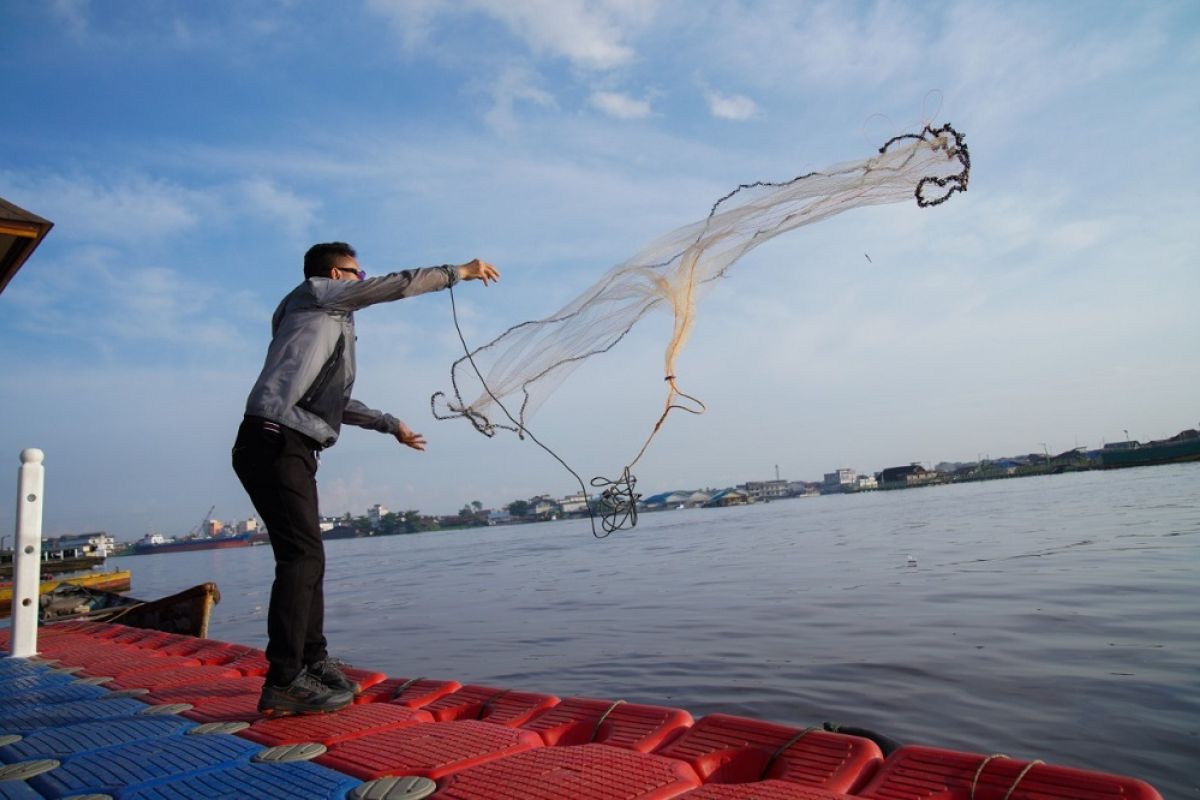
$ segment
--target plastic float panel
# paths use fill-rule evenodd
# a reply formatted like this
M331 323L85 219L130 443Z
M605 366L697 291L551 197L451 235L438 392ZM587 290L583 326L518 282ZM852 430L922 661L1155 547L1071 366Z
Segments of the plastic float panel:
M118 645L110 644L107 640L95 639L89 637L69 638L64 637L59 639L44 642L39 639L39 656L56 659L64 661L71 660L85 661L109 653L130 651L134 649Z
M665 707L575 697L563 700L557 705L539 714L519 727L539 733L546 745L559 746L599 743L641 752L650 752L692 725L693 721L691 715L680 709Z
M388 676L384 673L377 671L347 666L343 666L342 671L349 679L358 683L361 691L384 682Z
M83 677L92 676L125 676L133 673L184 667L202 666L198 659L156 654L151 655L145 651L135 651L136 654L116 654L112 656L87 662L77 676Z
M196 637L186 637L178 641L165 645L160 650L163 654L191 656L196 652L211 647L233 646L219 640Z
M114 635L121 626L113 623L83 620L70 620L42 627L39 638L70 633L79 634L83 633L92 634L97 636Z
M42 674L28 673L20 677L11 678L4 676L0 676L0 715L8 706L8 699L32 692L38 692L72 685L77 680L71 675L46 672Z
M28 782L41 793L52 798L91 793L113 793L125 788L133 788L148 782L246 763L261 747L235 736L211 735L207 736L169 736L158 740L138 742L66 758L58 768L31 778Z
M328 746L342 741L433 721L428 713L391 704L372 703L354 706L329 714L260 719L237 735L268 746L309 742L317 742Z
M224 664L244 657L259 656L265 658L263 651L244 645L232 644L209 639L189 639L189 640L163 647L159 652L163 654L195 658L206 664Z
M882 761L882 753L874 742L858 737L813 730L801 736L771 761L780 748L801 733L803 729L724 714L712 714L703 718L677 739L656 751L660 755L687 761L706 783L748 783L772 779L815 787L834 792L849 792L862 783Z
M0 673L0 708L7 708L9 698L18 696L25 693L49 690L54 688L72 685L76 679L71 675L51 672L46 668L40 668L39 671L13 672L7 675Z
M95 750L182 734L196 724L178 716L155 717L138 717L131 717L48 728L29 734L16 743L0 747L0 762L7 763L43 758L61 759Z
M11 780L0 781L0 800L43 800L43 796L25 781Z
M517 726L528 721L538 713L554 706L559 702L557 697L547 694L514 691L481 685L467 685L455 692L445 696L423 707L439 722L463 720L484 720L498 725Z
M121 800L194 800L200 798L211 800L315 800L322 798L341 800L353 789L360 784L359 780L315 764L300 762L278 764L251 764L197 774L160 783L151 784L135 790L121 793Z
M421 708L438 699L459 690L463 687L459 682L431 679L389 678L368 688L355 698L355 703L387 702L412 708Z
M22 658L5 657L0 658L0 678L13 678L34 676L46 674L52 674L49 667L42 663L30 661ZM4 687L0 686L0 692Z
M115 689L140 688L154 689L175 684L202 683L222 678L235 678L244 676L240 671L222 666L202 666L178 667L161 670L148 670L136 671L118 676L106 686Z
M110 639L114 643L132 645L139 649L157 649L171 645L176 644L186 637L180 635L142 628L128 628Z
M261 692L264 681L262 677L254 676L220 678L200 683L175 684L159 687L140 697L142 701L150 704L187 703L195 706L212 699L245 695L253 695L256 699Z
M22 709L14 712L0 711L0 733L11 734L25 734L44 728L90 721L130 717L147 708L145 704L126 698L77 701L30 709Z
M191 658L196 659L207 665L223 665L237 660L255 656L260 656L265 659L265 655L260 651L240 645L228 645L224 647L209 646L184 654Z
M435 780L456 771L499 758L511 756L542 745L540 738L532 732L476 721L458 721L441 723L428 723L353 739L331 746L328 752L316 759L319 763L366 780L389 775L415 775Z
M827 791L803 785L774 780L743 784L710 784L694 791L682 795L682 800L860 800L859 796Z
M436 798L448 800L611 800L664 800L677 797L701 785L699 778L687 764L676 760L598 744L540 748L466 770L447 777Z
M108 690L98 686L71 682L66 684L58 683L43 685L10 694L4 692L5 687L0 685L0 706L5 712L26 708L85 700L98 699L108 694Z
M264 677L269 669L269 664L264 653L256 651L238 654L234 659L224 662L219 666L228 669L235 669L244 675Z
M264 718L257 708L261 690L261 683L259 690L253 692L226 696L208 697L198 697L189 702L195 707L180 713L184 717L200 723L221 722L254 722Z
M934 797L950 800L968 800L976 774L988 756L920 746L905 746L892 753L875 776L860 793L861 797L876 800L904 800ZM1131 778L1059 766L1039 764L1031 768L1019 781L1019 788L1011 794L1015 798L1035 798L1042 800L1162 800L1157 791L1144 782ZM974 800L1003 800L1030 762L996 756L988 762L979 776Z

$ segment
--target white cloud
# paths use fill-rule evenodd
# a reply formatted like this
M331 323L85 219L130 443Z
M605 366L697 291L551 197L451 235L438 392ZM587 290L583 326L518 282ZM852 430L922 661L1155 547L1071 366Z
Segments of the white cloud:
M728 120L743 121L751 118L757 115L759 111L757 104L750 98L743 95L724 95L714 91L708 91L706 95L709 105L710 113L715 117Z
M527 0L517 3L506 0L477 0L477 7L503 21L512 32L521 38L537 53L545 53L566 58L576 66L606 70L632 61L635 52L625 43L626 35L621 23L627 22L628 5L599 2L586 3L582 0Z
M89 31L89 22L90 0L53 0L50 6L53 15L63 23L71 36L77 39L84 37Z
M433 38L432 31L439 17L474 12L486 15L500 22L535 54L564 58L576 67L604 70L630 63L636 55L627 40L653 18L658 3L623 0L525 0L515 3L504 0L467 0L455 3L432 0L369 0L368 8L389 19L402 38L404 46L409 49L426 44Z
M538 85L538 75L524 66L514 65L503 70L496 80L487 90L492 95L493 105L485 115L485 120L492 129L504 132L513 131L517 126L515 107L518 102L530 103L541 107L554 107L555 103L553 96Z
M367 8L389 19L393 27L400 36L405 49L413 49L427 42L430 38L433 20L441 12L450 10L450 5L442 0L368 0Z
M777 90L782 80L788 85L834 87L852 85L858 88L892 82L928 52L924 33L917 28L914 15L898 13L895 6L882 2L866 14L846 3L797 3L780 0L756 5L752 14L739 4L727 5L711 18L712 44L709 58L729 64L742 79L756 81L765 89Z
M591 94L590 101L592 106L609 115L619 119L642 119L648 117L652 112L649 100L638 100L622 93L603 91L598 91Z
M259 216L276 220L285 231L294 236L301 235L312 227L318 204L280 187L272 181L261 178L247 180L241 183L239 188L247 208L250 212Z
M250 178L204 187L187 186L178 182L138 173L102 178L8 172L0 172L0 177L13 196L22 198L25 204L56 223L55 237L91 243L138 244L159 243L190 231L203 224L226 223L240 213L270 223L289 235L303 234L312 224L318 204L267 178Z
M222 287L202 277L196 279L177 267L145 262L128 248L116 249L90 247L72 249L53 261L40 257L37 270L23 270L20 282L10 286L16 327L48 340L77 342L77 350L89 364L97 357L131 363L144 356L147 349L172 348L174 363L208 359L214 347L228 353L245 347L236 334L238 321L246 314L262 317L269 313L243 289ZM137 356L132 355L133 348L140 345Z
M141 175L136 175L106 182L90 178L74 178L61 175L38 176L10 173L4 175L6 185L16 188L15 194L27 199L27 204L57 224L56 236L88 241L125 242L159 239L187 230L196 224L207 204L206 195L202 192Z

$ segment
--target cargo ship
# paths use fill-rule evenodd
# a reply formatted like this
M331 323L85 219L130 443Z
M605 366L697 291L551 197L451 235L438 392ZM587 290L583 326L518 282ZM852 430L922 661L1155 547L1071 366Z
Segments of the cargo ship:
M210 536L197 536L178 539L165 537L157 533L148 534L133 544L127 554L139 555L219 549L252 546L260 535L252 532L235 534Z

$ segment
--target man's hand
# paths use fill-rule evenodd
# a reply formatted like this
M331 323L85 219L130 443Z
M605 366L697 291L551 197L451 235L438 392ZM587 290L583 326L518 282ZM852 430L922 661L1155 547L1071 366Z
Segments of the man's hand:
M413 432L404 422L399 422L398 429L394 435L401 444L419 451L424 451L426 446L426 441L423 435Z
M458 266L459 275L462 280L482 280L485 286L491 281L498 281L500 272L492 265L477 258L469 262Z

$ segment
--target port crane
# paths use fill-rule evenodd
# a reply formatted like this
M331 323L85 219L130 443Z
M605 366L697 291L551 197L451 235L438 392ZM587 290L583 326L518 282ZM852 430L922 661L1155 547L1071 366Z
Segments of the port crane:
M204 523L211 519L211 515L215 509L215 504L210 507L196 527L192 529L191 534L195 536L203 535Z

